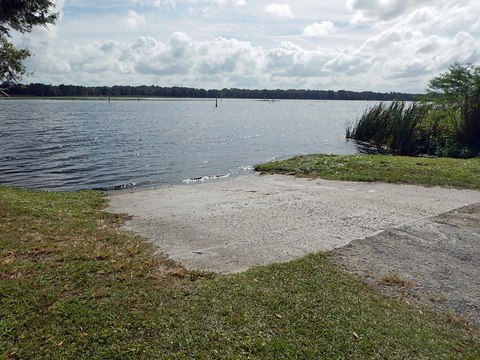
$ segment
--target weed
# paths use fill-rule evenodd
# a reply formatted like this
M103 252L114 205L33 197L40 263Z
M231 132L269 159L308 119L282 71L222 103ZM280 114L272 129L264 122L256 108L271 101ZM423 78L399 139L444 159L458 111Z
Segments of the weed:
M411 288L415 288L419 287L419 284L411 280L402 277L396 274L390 274L383 277L380 282L385 285L392 286L397 286Z

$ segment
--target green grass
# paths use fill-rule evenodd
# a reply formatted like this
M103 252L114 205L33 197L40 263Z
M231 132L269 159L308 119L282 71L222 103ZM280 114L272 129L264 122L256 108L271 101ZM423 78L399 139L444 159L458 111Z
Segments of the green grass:
M480 358L480 333L466 324L453 321L446 316L415 308L380 295L371 288L338 270L324 255L311 255L293 262L256 268L241 274L224 276L186 271L170 261L154 256L152 246L140 238L126 234L119 229L125 217L102 212L107 200L98 192L58 193L36 192L0 187L0 359L100 359L205 358L227 359L260 358L266 359L307 358L387 358L391 359L430 358Z
M377 155L351 155L341 156L316 154L312 155L299 156L286 160L257 165L255 170L270 173L289 174L308 177L318 177L330 180L338 180L397 183L448 187L480 190L480 158L464 159L440 158L428 158L393 156Z

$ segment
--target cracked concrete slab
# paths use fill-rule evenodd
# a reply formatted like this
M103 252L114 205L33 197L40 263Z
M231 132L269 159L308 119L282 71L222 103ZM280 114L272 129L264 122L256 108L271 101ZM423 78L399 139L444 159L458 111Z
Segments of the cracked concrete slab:
M480 202L430 218L422 219L402 226L387 230L377 235L365 239L355 240L348 245L333 252L331 258L335 263L345 270L380 288L384 292L400 296L406 300L428 305L438 310L459 313L480 327ZM387 278L396 279L394 284L388 283Z

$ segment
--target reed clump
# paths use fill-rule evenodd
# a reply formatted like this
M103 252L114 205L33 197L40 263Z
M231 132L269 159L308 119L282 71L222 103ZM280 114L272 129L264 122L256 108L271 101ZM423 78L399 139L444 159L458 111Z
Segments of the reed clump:
M465 141L465 137L459 136L466 131L459 131L458 127L453 126L448 115L438 106L430 102L416 102L408 103L399 101L388 103L380 103L365 111L361 118L347 128L346 137L366 144L369 151L372 147L375 152L390 153L397 155L414 156L420 156L424 155L445 157L466 158L477 157L480 153L480 148L471 142ZM463 126L459 129L465 130Z
M429 155L445 157L467 158L480 156L480 66L471 64L463 65L456 63L449 67L448 71L430 80L426 96L422 97L423 101L410 103L396 101L389 104L381 103L368 110L364 114L354 125L347 128L347 138L358 140L380 149L399 155Z
M422 135L422 131L429 115L431 109L430 105L423 103L412 103L408 104L401 101L396 101L391 103L381 103L377 104L365 112L361 118L352 126L348 126L346 134L347 138L358 140L369 144L379 149L387 149L396 154L401 155L418 155L423 146L424 138Z

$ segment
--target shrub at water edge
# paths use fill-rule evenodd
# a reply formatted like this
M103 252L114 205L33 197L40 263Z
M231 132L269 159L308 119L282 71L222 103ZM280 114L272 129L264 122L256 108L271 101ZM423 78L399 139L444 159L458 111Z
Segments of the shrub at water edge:
M467 158L480 155L480 67L470 64L463 66L457 63L449 67L449 71L436 77L430 81L425 101L412 103L408 105L404 102L394 102L389 104L381 103L366 111L362 117L352 126L347 128L347 138L358 140L369 144L379 149L386 149L394 154L407 155L429 155Z
M405 102L393 102L389 104L380 103L365 112L361 118L351 127L347 128L347 138L353 139L365 142L378 148L382 148L386 147L396 154L403 155L418 155L420 149L426 147L420 143L427 141L419 134L419 130L426 122L431 106L423 103L412 103L407 105Z

